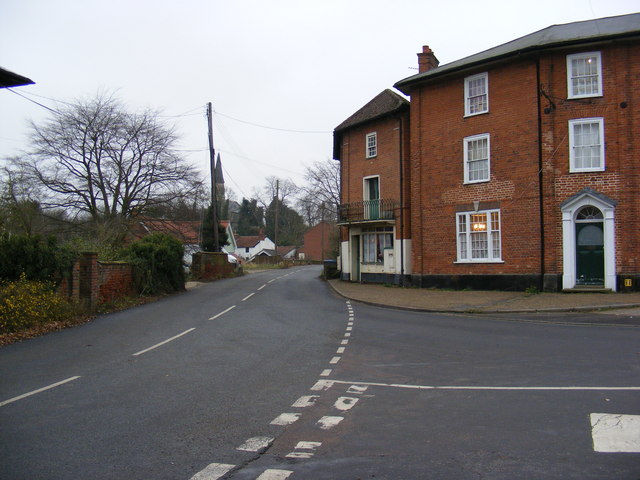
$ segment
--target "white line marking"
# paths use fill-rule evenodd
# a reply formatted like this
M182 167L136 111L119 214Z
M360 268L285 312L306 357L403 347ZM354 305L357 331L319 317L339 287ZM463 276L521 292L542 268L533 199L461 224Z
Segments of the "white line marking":
M355 385L351 385L347 391L347 393L354 394L363 394L368 388L368 386Z
M285 426L295 423L300 417L302 415L299 413L283 413L269 423L272 425Z
M216 463L212 463L204 469L193 476L190 480L217 480L223 476L235 467L235 465Z
M345 347L339 347L336 352L338 354L343 354L345 351Z
M176 339L191 332L191 331L195 330L195 328L191 328L175 336L161 342L148 348L133 354L132 355L134 356L138 356L159 347Z
M270 280L266 283L269 284L275 281L276 279L275 278Z
M245 443L238 447L237 446L237 450L252 452L258 452L266 448L273 442L274 438L273 437L259 436L257 437L253 437L246 440Z
M371 382L348 381L332 380L335 383L384 387L401 388L423 390L494 390L517 391L640 391L640 387L608 387L604 386L598 387L590 387L570 386L560 387L538 386L525 387L521 386L435 386L399 384L394 384Z
M349 341L348 339L344 339L341 341L341 345L348 345Z
M344 411L350 410L359 400L358 398L350 397L339 397L336 402L335 401L334 407L339 410Z
M351 336L351 333L347 332L348 333L344 333L346 334L343 336L347 338Z
M352 322L348 322L347 326L351 326L351 327L355 324Z
M263 289L268 285L264 284L257 289L259 291Z
M237 306L235 305L232 306L223 311L208 319L209 320L214 320L223 315L231 310Z
M348 332L352 331L353 327L352 326L348 326L346 329L347 333Z
M74 376L47 386L24 394L20 395L4 401L0 403L0 407L1 407L14 402L25 398L42 392L59 386L64 384L75 380L82 377L80 376Z
M594 451L610 453L614 452L631 453L640 453L640 415L626 415L614 414L592 413L590 416Z
M305 408L314 405L319 396L315 396L311 395L313 396L303 396L301 397L292 404L292 407L297 408Z
M314 454L315 449L321 446L322 442L309 442L303 441L298 443L294 449L294 451L286 455L287 458L296 458L307 459L311 458ZM309 450L308 452L300 451L301 450Z
M332 369L324 369L320 375L320 376L327 377L325 376L330 376L332 372Z
M345 418L340 416L324 416L319 420L318 420L317 424L320 428L324 430L328 430L334 427L340 423Z
M284 480L288 478L294 471L283 470L277 469L267 469L255 480Z
M330 389L333 385L333 381L323 380L318 380L311 388L312 391L322 391Z
M340 361L341 357L337 356L336 356L332 358L329 363L333 365L337 364Z
M247 300L256 294L255 293L254 291L253 293L252 293L248 295L240 301L244 301L243 302Z

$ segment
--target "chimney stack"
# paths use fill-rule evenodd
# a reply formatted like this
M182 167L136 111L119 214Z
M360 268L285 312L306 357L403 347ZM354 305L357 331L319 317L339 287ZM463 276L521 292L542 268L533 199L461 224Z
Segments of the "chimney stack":
M418 58L419 74L433 69L439 66L439 62L433 52L429 47L425 45L422 52L417 54Z

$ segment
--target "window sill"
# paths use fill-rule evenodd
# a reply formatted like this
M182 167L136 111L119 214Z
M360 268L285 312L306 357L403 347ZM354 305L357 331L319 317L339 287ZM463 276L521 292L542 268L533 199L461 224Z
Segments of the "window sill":
M601 168L581 169L570 169L569 174L575 173L591 173L604 172L605 168L603 167L599 167Z
M480 115L488 114L489 112L489 110L485 111L476 113L464 113L466 114L462 117L465 118L474 117Z
M568 95L567 100L577 100L591 98L599 98L605 96L601 93L597 93L599 94L584 95L574 96L569 96Z
M458 260L453 262L453 264L466 264L464 265L473 264L502 264L506 263L502 260Z
M490 178L485 180L468 181L464 181L463 184L464 185L471 185L490 182Z

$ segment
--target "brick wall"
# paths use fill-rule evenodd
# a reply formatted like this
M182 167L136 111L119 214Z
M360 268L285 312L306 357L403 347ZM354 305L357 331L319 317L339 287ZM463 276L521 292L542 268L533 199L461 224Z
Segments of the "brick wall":
M203 252L197 252L192 257L192 261L191 272L194 278L200 280L212 280L230 277L236 275L237 264L232 264L228 261L228 257L226 253Z
M124 297L136 296L133 280L132 266L125 262L97 262L98 299L99 303L106 303Z
M335 257L335 252L337 248L336 243L336 229L335 225L325 222L323 222L309 229L304 235L304 245L301 250L301 253L304 253L304 259L311 261L321 261Z

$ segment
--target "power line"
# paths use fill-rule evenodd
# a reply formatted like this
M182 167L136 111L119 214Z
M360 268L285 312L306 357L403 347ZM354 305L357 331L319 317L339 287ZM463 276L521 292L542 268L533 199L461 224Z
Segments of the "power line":
M272 130L287 132L292 133L315 134L323 134L332 133L332 131L315 131L303 130L287 129L268 126L255 123L243 120L224 114L214 111L215 114L225 117L238 122L261 128Z
M9 91L25 99L26 100L31 102L43 108L52 112L57 115L60 115L60 112L57 111L32 99L29 98L16 91L11 88L7 88Z

